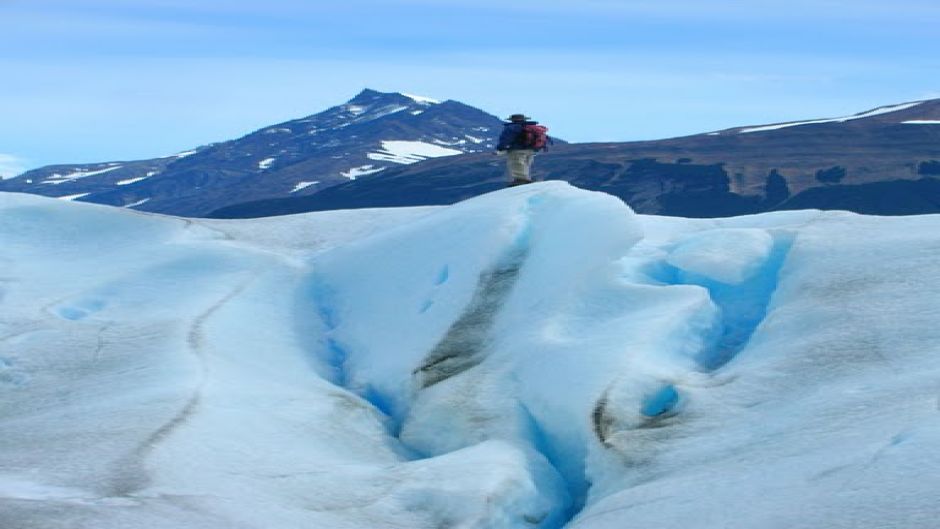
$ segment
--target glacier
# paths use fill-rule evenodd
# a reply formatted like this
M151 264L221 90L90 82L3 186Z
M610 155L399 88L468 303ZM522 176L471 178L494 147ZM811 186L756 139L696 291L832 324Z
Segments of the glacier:
M452 206L338 211L248 220L187 219L19 194L0 193L0 528L547 528L932 528L940 516L940 278L940 216L874 217L836 211L791 211L721 219L686 219L637 215L618 198L553 181L493 192Z

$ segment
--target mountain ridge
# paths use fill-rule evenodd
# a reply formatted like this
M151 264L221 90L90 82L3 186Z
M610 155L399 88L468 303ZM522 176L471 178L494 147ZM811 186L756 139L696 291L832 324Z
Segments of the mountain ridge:
M0 182L0 191L24 192L183 216L249 217L343 208L450 204L504 186L504 162L490 155L503 121L484 111L451 99L442 101L395 92L387 93L366 88L347 102L307 116L263 127L233 140L213 143L167 157L126 162L48 166ZM558 144L539 157L533 172L537 179L568 181L578 186L613 193L642 213L699 217L739 215L779 209L807 208L840 209L883 215L940 212L940 198L933 196L940 164L940 99L928 99L882 106L847 116L744 126L660 140Z
M211 144L169 157L123 162L46 166L0 183L0 191L24 192L171 214L197 216L227 204L262 198L309 194L336 184L398 165L414 163L424 159L492 149L502 120L483 111L453 100L440 101L419 96L381 92L367 88L348 101L314 114L260 128L235 139Z
M889 215L940 212L940 197L932 196L940 168L940 98L885 106L849 116L740 127L675 138L623 143L583 143L558 146L539 156L532 172L538 180L565 180L581 187L615 194L640 213L696 217L732 216L782 209L810 208L845 209L862 213ZM264 216L344 208L445 205L502 187L505 181L501 160L481 154L471 154L455 159L430 161L414 166L395 169L375 178L346 183L310 197L253 202L217 210L210 215L221 218Z

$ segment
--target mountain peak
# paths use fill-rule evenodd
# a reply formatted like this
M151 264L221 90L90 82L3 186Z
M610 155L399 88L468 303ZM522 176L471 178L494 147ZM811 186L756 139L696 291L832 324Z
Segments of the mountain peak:
M347 102L347 105L370 105L379 102L390 102L410 105L415 103L425 105L438 104L440 101L427 97L399 92L382 92L369 88L365 88L358 94Z
M351 99L347 103L361 103L370 102L387 95L391 95L368 88L364 88L364 89Z

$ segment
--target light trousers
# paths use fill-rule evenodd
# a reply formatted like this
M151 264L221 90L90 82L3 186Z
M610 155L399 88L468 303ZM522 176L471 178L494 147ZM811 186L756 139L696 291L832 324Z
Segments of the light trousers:
M535 151L530 149L522 150L509 150L507 154L507 167L511 180L524 180L531 181L530 171L535 155Z

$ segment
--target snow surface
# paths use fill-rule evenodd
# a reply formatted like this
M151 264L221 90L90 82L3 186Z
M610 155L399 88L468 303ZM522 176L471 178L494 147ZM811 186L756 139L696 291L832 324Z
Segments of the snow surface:
M900 122L903 124L931 125L936 124L940 124L940 120L908 120Z
M375 168L375 166L371 164L352 168L347 171L344 171L340 173L343 177L353 180L360 176L377 173L383 171L386 167L381 167Z
M430 158L456 155L463 154L463 151L443 147L429 143L418 141L382 140L382 150L368 153L367 157L373 160L389 162L401 164L412 164Z
M312 185L318 184L320 181L301 181L296 183L294 188L289 193L294 193L304 189Z
M125 185L129 185L146 179L153 175L149 174L143 177L138 177L117 181L116 184L121 186Z
M850 116L798 122L794 122L756 127L743 128L738 131L739 134L776 130L791 127L811 124L834 123L839 123L876 116L908 109L923 103L921 101L882 107L866 112Z
M87 528L559 528L927 528L940 518L940 385L940 263L940 216L869 217L840 212L794 211L718 220L637 216L616 197L547 182L498 191L448 207L340 211L238 221L184 219L20 194L0 195L0 527Z
M89 195L92 193L87 192L85 193L75 194L57 197L55 197L61 200L70 201L72 201Z
M47 184L52 184L57 185L65 182L69 182L83 178L107 173L121 168L123 166L117 165L98 170L90 171L83 169L79 169L71 173L65 174L54 173L51 177L44 180L40 183Z
M752 229L718 229L694 234L677 242L676 246L665 259L667 263L686 273L697 274L713 280L729 284L737 285L752 277L768 259L773 247L773 239L766 230Z
M127 208L133 208L144 204L150 201L150 200L149 196L148 198L144 198L125 205L122 207Z
M350 104L346 104L343 108L349 113L355 116L361 115L367 110L366 106Z
M387 105L376 108L366 107L367 111L365 110L361 111L366 115L361 119L357 119L352 122L339 125L342 127L353 123L374 120L382 117L400 112L409 108L408 106L398 105Z
M416 95L409 94L405 93L400 94L411 99L418 103L429 105L434 104L439 104L441 101L427 97Z

